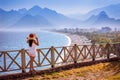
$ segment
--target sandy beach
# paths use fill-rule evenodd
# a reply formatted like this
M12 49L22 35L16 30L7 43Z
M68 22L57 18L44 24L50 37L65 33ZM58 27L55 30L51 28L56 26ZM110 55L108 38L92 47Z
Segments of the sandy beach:
M61 33L64 34L69 37L71 42L70 45L73 46L74 44L81 45L91 45L91 39L90 41L87 37L78 35L77 34L65 33Z

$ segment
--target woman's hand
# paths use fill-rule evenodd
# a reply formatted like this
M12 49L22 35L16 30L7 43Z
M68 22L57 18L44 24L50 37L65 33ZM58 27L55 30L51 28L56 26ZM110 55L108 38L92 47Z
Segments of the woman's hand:
M39 46L39 42L37 37L34 38L37 40L34 40L34 43L38 46Z
M37 36L36 39L38 40Z

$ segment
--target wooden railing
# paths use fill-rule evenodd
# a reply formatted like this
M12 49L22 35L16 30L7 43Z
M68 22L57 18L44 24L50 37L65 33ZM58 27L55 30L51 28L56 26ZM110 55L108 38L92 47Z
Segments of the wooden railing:
M34 61L34 67L37 69L50 68L54 68L58 66L61 66L73 63L78 63L86 61L91 61L89 60L93 61L103 59L109 59L115 57L120 57L120 43L114 44L109 44L109 43L103 46L104 45L79 45L75 44L74 46L56 47L52 46L51 48L45 48L37 49L37 55ZM26 72L29 68L29 64L30 64L29 60L29 56L27 50L23 49L19 50L9 51L1 51L0 54L0 72L16 71L17 70L24 72Z

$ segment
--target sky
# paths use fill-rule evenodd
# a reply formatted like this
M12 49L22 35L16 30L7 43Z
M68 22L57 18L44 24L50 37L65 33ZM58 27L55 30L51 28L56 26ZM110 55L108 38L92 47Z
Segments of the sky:
M83 14L89 12L91 10L98 8L107 6L113 4L119 4L120 2L120 0L0 0L0 8L7 10L11 10L12 9L17 10L23 8L29 9L34 6L37 5L38 5L43 8L47 7L48 8L56 11L65 15L79 14Z

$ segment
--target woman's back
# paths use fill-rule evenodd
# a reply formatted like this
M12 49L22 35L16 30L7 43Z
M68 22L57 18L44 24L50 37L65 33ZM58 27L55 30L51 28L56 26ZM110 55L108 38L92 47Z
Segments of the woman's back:
M28 51L30 56L34 56L35 58L36 54L36 45L32 40L32 44L29 43L29 51Z

